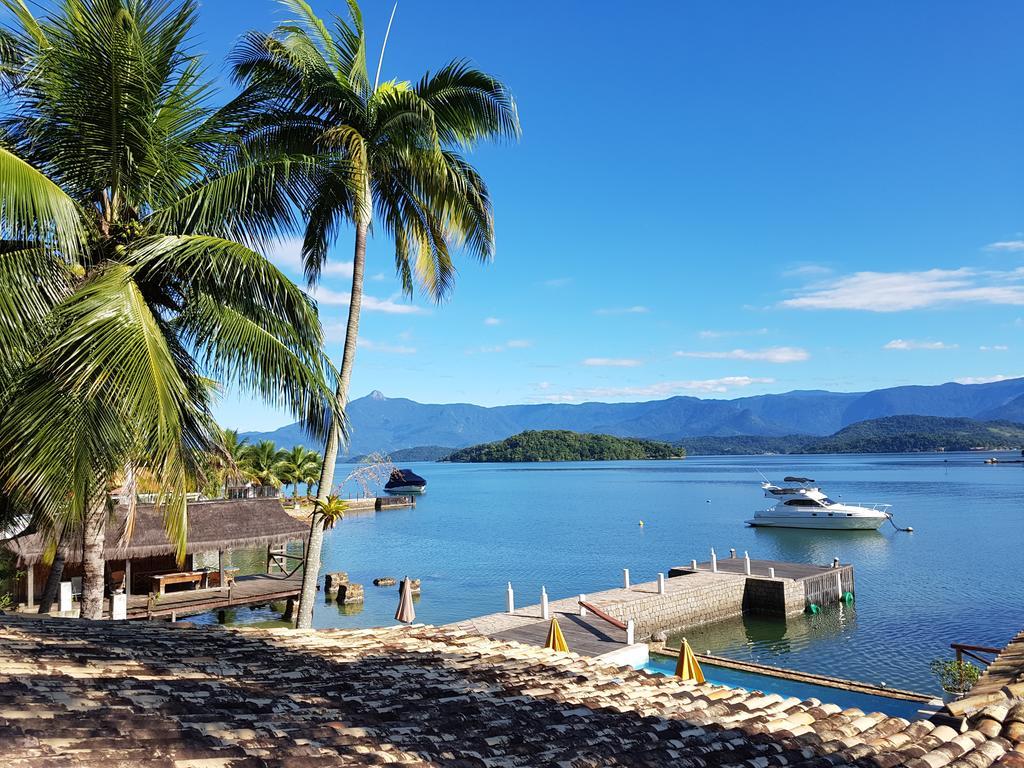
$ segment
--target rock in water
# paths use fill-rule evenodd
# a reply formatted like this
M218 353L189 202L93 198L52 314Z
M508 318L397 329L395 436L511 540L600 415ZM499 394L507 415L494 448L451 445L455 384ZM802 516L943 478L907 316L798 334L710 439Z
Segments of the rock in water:
M395 578L391 577L381 577L373 580L373 584L376 586L392 586L397 583Z

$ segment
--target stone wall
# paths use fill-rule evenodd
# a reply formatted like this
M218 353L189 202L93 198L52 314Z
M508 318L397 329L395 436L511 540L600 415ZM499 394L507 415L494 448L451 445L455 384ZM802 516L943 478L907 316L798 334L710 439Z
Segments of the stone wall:
M657 631L691 627L731 618L742 615L746 578L729 575L695 574L676 578L681 580L700 579L701 585L694 584L692 589L673 589L664 595L654 594L630 601L601 606L606 613L623 622L633 620L635 624L635 635L637 640L648 638Z

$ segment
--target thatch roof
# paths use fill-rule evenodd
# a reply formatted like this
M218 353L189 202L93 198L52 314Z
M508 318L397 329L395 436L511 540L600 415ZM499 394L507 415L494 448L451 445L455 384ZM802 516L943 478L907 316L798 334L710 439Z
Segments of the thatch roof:
M186 552L191 553L239 549L258 546L277 545L298 539L305 539L309 526L287 515L278 498L264 498L195 502L188 504L188 534ZM119 539L127 512L127 506L119 505L107 527L105 555L106 560L133 559L174 554L174 549L167 539L163 522L163 508L138 504L133 537L126 547L119 546ZM42 560L47 541L39 534L32 534L0 542L6 548L17 555L21 566L32 565ZM64 552L68 562L81 562L81 542L77 543Z

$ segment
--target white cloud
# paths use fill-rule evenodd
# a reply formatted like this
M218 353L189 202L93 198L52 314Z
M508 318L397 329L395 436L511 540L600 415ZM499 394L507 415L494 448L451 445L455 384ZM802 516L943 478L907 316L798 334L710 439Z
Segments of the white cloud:
M303 261L301 253L302 243L302 238L287 238L274 244L266 254L269 259L278 267L289 274L303 275ZM322 270L323 276L351 278L353 273L353 263L349 261L332 261L328 259Z
M783 277L816 276L821 276L832 273L832 269L823 265L811 264L804 264L790 268L782 272Z
M906 340L898 338L890 341L883 346L883 349L890 350L899 350L903 351L914 350L950 350L959 348L957 344L950 344L940 341L924 341Z
M532 347L532 343L530 340L522 339L515 339L507 341L506 345L509 348L515 348L519 349Z
M532 347L532 341L524 339L512 339L503 344L482 346L475 349L467 350L467 354L482 353L498 353L506 351L510 349L523 349Z
M1024 251L1024 240L1016 239L1015 240L1001 241L991 243L985 246L985 250L992 251L1015 252Z
M501 319L494 317L488 317L484 319L483 323L488 326L496 326L501 324Z
M980 351L1006 351L1010 348L1006 345L981 345L979 348Z
M398 295L383 299L364 294L362 298L361 308L365 311L392 314L423 314L427 311L420 307L412 304L400 302ZM319 304L335 306L347 306L351 300L348 292L335 291L321 285L307 291Z
M382 352L390 354L409 355L416 353L416 348L404 345L395 345L373 341L369 339L358 338L358 347L363 349Z
M629 307L609 308L603 308L595 310L595 314L600 315L613 315L636 314L645 314L650 312L649 307L639 305Z
M759 328L748 330L703 330L698 333L698 336L703 339L711 339L737 336L758 335L765 335L769 333L768 328Z
M955 379L956 382L962 384L976 384L993 383L1018 378L1020 376L1011 376L999 374L1000 375L972 377L964 377Z
M638 359L628 358L619 358L591 357L582 361L583 366L598 367L636 367L642 365L642 361Z
M802 309L840 309L879 312L892 312L969 303L1012 305L1024 305L1024 269L1001 271L979 271L972 268L963 267L955 270L936 269L914 272L859 272L830 281L813 284L804 289L802 295L780 302L782 307Z
M731 376L714 379L700 380L666 381L647 385L635 386L587 388L558 393L553 393L536 396L530 399L540 402L577 402L593 400L645 397L650 398L663 398L685 393L719 394L754 385L774 383L774 379L743 376Z
M677 357L711 359L730 359L735 360L758 361L780 364L805 361L811 357L805 349L792 347L771 347L758 350L735 349L728 351L678 351L673 354Z
M554 278L543 281L543 285L546 287L553 288L564 287L572 282L572 278L568 277L561 277L557 278Z

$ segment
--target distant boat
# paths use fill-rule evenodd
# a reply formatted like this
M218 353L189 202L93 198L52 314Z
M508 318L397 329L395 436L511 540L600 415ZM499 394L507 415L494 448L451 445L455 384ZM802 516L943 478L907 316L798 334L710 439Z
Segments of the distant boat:
M755 512L754 518L746 522L753 527L774 527L837 530L876 530L890 517L889 504L856 505L837 502L831 499L817 487L813 486L814 479L800 477L787 477L783 480L788 485L780 487L766 481L761 485L765 496L776 501L774 508Z
M395 469L391 474L389 481L385 484L384 489L387 493L400 495L413 493L418 494L424 493L426 489L426 480L420 476L408 469Z

